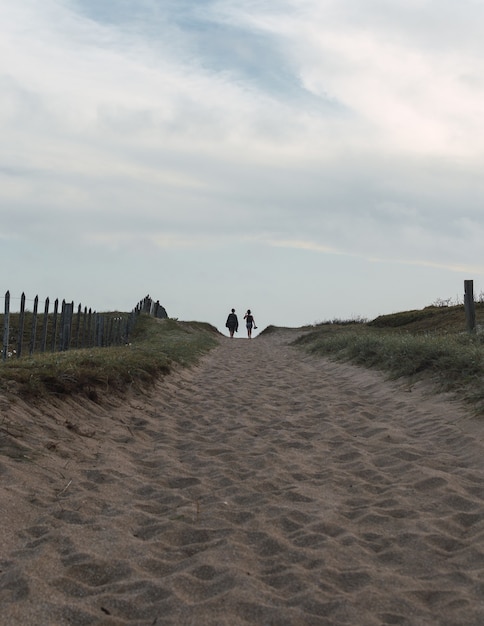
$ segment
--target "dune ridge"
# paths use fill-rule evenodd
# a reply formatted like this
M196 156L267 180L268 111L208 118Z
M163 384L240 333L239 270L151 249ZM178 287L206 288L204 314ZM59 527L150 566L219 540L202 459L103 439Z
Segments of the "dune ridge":
M0 502L3 530L0 536L0 624L156 625L373 625L377 624L470 626L484 623L484 505L482 424L449 398L384 380L381 374L308 355L289 345L299 331L280 331L251 340L226 338L193 369L176 371L159 382L150 396L132 394L100 405L72 399L32 408L19 400L0 398Z

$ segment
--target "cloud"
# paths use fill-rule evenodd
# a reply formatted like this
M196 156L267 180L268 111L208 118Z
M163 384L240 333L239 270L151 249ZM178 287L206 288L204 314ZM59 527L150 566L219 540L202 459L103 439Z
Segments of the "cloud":
M468 273L472 275L484 275L484 264L464 263L452 260L453 254L448 254L450 260L438 262L423 258L419 259L410 254L408 258L399 257L390 251L393 246L399 250L403 247L393 240L385 256L371 255L371 247L375 241L369 241L372 245L364 247L353 246L346 249L335 248L317 242L313 240L304 240L298 239L292 240L255 238L258 242L272 247L299 250L327 255L359 258L369 262L387 264L406 265L418 267L434 268L457 273ZM413 241L419 237L424 239L431 244L436 242L429 242L424 232L410 227L405 235L408 239ZM422 249L424 245L416 245L416 249ZM428 256L439 258L435 253ZM475 237L477 242L480 237Z
M385 263L478 273L484 227L482 215L484 148L481 131L484 120L484 47L479 29L484 9L482 3L420 0L282 0L276 3L265 0L174 1L56 0L11 2L0 0L2 15L0 26L0 166L2 234L27 243L38 237L54 246L67 239L78 251L120 252L151 258L166 251L195 256L194 265L216 263L216 256L232 249L243 255L255 248L267 264L269 255L290 252L305 260L312 255L345 257L347 267L361 259L384 267Z
M291 12L256 12L251 16L247 11L247 3L234 12L237 20L243 20L259 30L284 39L286 49L290 50L292 67L296 68L302 85L317 97L336 102L349 113L345 121L348 127L345 141L364 152L368 137L372 136L372 146L391 153L408 152L412 154L482 154L482 145L474 133L475 123L482 124L482 108L484 96L482 76L482 46L476 26L484 9L474 3L467 3L466 10L452 2L440 3L438 9L431 2L385 2L327 1L304 1L291 4Z

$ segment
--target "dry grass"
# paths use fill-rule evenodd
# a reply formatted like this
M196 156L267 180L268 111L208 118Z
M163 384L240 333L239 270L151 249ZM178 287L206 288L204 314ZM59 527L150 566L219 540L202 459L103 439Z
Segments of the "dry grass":
M153 318L142 314L138 321L130 345L108 348L93 348L41 354L9 359L0 365L0 389L5 393L16 394L29 399L44 398L50 395L83 394L94 400L98 399L101 393L124 392L130 387L145 387L150 385L160 376L169 372L173 364L189 365L197 362L198 358L217 344L218 331L207 324Z
M382 316L368 323L346 324L322 324L315 327L295 343L313 354L328 355L335 359L346 360L362 366L378 368L394 379L405 377L412 381L426 378L435 383L437 390L452 392L458 398L470 403L478 413L484 413L484 335L479 333L471 334L466 331L464 306L434 307ZM484 304L476 304L476 318L478 323L484 321Z

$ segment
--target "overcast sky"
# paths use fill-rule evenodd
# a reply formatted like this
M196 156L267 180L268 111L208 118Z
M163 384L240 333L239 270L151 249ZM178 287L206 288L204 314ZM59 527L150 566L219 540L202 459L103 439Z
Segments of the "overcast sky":
M462 297L464 280L473 278L476 295L484 286L484 0L45 0L0 0L0 303L7 288L15 302L24 291L28 299L67 299L99 311L130 310L148 293L163 304L172 318L210 322L223 331L228 311L252 309L260 329L270 324L295 326L333 319L369 318Z

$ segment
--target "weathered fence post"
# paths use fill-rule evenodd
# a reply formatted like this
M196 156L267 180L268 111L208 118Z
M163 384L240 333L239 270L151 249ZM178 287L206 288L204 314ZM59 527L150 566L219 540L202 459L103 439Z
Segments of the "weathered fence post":
M131 311L131 313L126 320L125 333L125 343L128 344L130 340L131 336L131 331L134 326L136 318L136 308Z
M76 333L76 348L80 349L80 335L81 313L81 304L79 303L77 312Z
M38 301L38 294L34 300L33 318L32 319L31 335L29 349L29 353L31 357L34 352L35 348L36 337L37 323Z
M55 353L56 345L57 326L58 310L58 299L56 299L54 303L53 320L52 334L51 351Z
M65 339L65 350L69 350L71 346L72 333L72 329L74 313L74 301L70 301L72 302L66 305L66 316Z
M63 300L61 306L60 322L59 337L59 343L58 350L61 351L63 350L63 342L64 338L63 336L64 332L65 314L65 309L66 305L65 300Z
M60 338L60 342L59 351L65 351L69 350L71 335L71 330L74 304L63 301L62 306L61 323Z
M83 321L82 342L81 346L82 348L86 348L87 346L86 342L87 322L87 307L84 308Z
M25 315L25 293L22 293L19 320L18 334L17 341L17 358L20 358L22 350L23 336L24 331Z
M105 345L106 327L105 316L101 314L98 315L99 323L99 344L98 342L99 347L103 347Z
M3 343L2 358L5 362L8 354L9 334L10 312L10 293L8 290L5 295L4 316L4 324Z
M93 328L92 332L93 340L93 347L99 347L99 317L98 313L94 311L93 314L93 322L92 326Z
M120 316L117 321L117 328L116 332L117 338L117 345L122 345L123 343L123 325L124 317Z
M45 301L44 312L43 326L42 331L41 348L41 352L45 352L47 343L47 332L48 324L49 302L49 298L47 297Z
M90 307L88 314L87 338L87 347L91 347L93 345L92 342L92 310Z
M95 347L102 347L104 338L104 316L96 313L95 316Z
M107 333L106 346L110 346L114 343L113 336L114 321L113 318L109 318L107 324Z
M475 307L473 291L473 280L464 280L464 287L465 293L464 297L465 311L468 331L472 333L475 332Z

